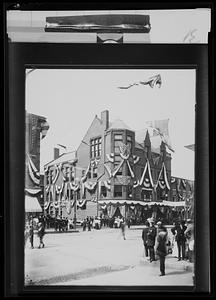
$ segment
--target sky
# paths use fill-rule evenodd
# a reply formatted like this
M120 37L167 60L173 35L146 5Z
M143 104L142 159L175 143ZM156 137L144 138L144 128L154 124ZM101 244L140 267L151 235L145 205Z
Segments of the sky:
M31 113L46 117L50 127L46 136L41 142L41 170L42 174L44 164L52 160L54 153L54 148L59 144L65 145L68 151L76 150L96 115L100 118L101 111L109 109L110 121L120 118L133 130L139 130L145 128L145 121L161 119L169 119L169 130L172 146L176 152L172 154L172 176L180 177L192 180L194 179L194 152L185 148L184 146L195 142L195 93L196 73L194 69L80 69L37 69L26 75L26 110ZM157 74L161 74L162 82L161 88L153 88L144 85L134 86L128 89L122 90L117 87L145 80Z

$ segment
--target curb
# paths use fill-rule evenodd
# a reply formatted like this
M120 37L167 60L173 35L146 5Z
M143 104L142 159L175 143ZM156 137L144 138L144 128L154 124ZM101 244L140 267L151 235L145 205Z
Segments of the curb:
M74 233L81 232L79 230L75 230L71 231L73 230L67 231L46 231L45 229L45 234L55 234L70 233ZM37 233L38 232L34 232L35 236Z

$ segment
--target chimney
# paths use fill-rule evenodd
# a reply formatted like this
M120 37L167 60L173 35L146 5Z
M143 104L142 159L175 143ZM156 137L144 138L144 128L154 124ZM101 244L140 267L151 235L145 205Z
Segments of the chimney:
M101 117L102 123L106 131L108 129L109 125L109 111L107 110L105 110L101 112Z
M58 148L54 148L54 160L55 160L59 157L60 153L59 155L59 149Z

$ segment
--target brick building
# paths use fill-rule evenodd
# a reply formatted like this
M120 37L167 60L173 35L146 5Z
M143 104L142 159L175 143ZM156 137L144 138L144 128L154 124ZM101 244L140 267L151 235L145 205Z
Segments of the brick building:
M159 217L169 220L170 215L167 210L174 206L182 208L186 193L179 192L176 199L173 184L171 178L171 155L163 139L160 135L154 135L151 128L147 128L138 132L131 129L121 120L109 121L109 112L106 110L101 113L100 118L96 115L82 140L76 152L64 154L45 165L45 170L44 195L46 212L54 216L60 215L71 218L76 214L77 218L83 218L87 216L95 216L102 213L111 217L119 215L127 218L130 216L139 223L150 216Z
M26 153L25 168L25 195L26 193L25 207L26 211L32 211L39 210L41 205L41 212L42 210L44 201L43 198L43 179L40 174L40 146L41 140L45 137L49 127L45 117L40 116L26 112L25 135L25 149Z

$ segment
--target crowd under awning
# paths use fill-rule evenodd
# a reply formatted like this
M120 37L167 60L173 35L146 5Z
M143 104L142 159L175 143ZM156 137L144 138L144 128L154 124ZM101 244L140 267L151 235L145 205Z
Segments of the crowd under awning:
M184 207L185 205L185 201L164 201L166 200L160 201L147 201L149 202L144 201L126 200L99 200L98 202L99 204L104 206L105 205L129 205L133 206L136 205L146 206L146 205L150 206L157 205L161 206L178 207Z
M35 197L27 196L26 194L25 199L25 212L42 212L42 209L37 198Z

